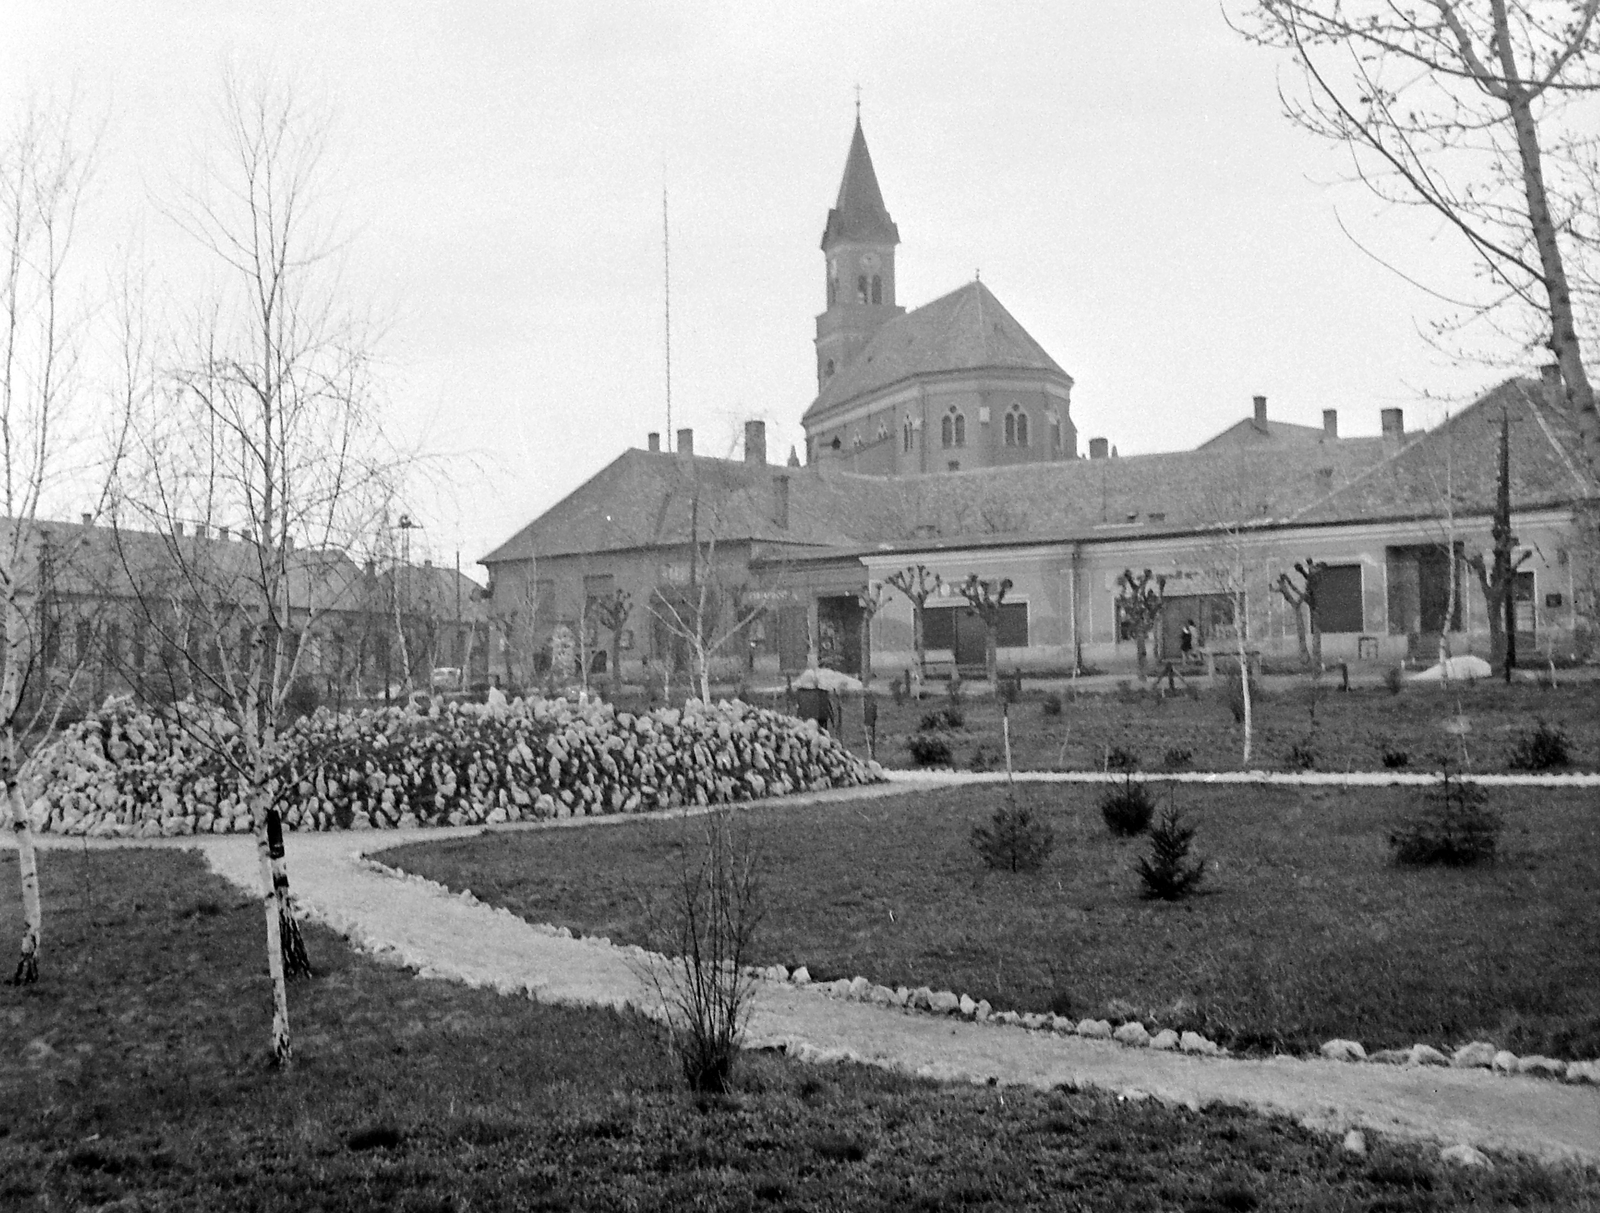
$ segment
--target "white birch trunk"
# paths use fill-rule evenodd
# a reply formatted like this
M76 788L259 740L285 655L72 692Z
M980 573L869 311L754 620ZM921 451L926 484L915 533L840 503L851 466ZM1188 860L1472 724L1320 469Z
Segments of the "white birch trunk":
M38 979L38 962L42 933L42 915L36 856L32 827L18 787L14 729L7 727L3 760L6 803L10 814L17 847L24 922L19 961L12 980L13 985L33 984Z

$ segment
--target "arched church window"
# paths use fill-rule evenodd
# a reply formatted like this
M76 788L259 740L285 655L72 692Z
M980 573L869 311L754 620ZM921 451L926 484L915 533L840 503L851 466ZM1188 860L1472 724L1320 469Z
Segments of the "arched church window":
M882 281L880 275L873 275L871 283L871 302L875 305L882 303Z
M954 444L954 417L947 414L941 421L941 443L944 448L951 448Z
M864 274L858 277L857 290L858 302L865 305L868 301L868 279Z
M1024 447L1029 446L1029 421L1026 413L1019 411L1017 417L1017 446Z
M955 446L962 447L965 445L965 418L963 413L956 412L954 418L954 428Z
M1016 446L1016 417L1014 413L1007 413L1004 418L1004 444L1008 447Z
M912 420L908 415L904 420L902 431L903 451L908 453L913 449L914 435L914 429Z
M835 363L833 359L827 359L825 367L825 377L831 378L835 372Z
M834 306L837 300L837 289L838 283L835 277L830 276L827 285L827 303L830 308Z

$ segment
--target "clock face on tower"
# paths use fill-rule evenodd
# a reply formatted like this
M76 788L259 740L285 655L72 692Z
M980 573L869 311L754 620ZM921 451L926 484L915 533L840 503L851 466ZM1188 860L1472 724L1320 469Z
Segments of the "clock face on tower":
M880 264L880 256L875 252L865 252L861 259L861 263L864 268L869 271L873 271L879 268Z

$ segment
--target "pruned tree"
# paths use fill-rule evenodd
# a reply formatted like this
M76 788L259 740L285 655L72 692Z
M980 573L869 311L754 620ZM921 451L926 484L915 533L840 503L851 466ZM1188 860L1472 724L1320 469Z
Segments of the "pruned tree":
M29 102L16 123L0 136L0 493L8 525L0 536L0 607L4 632L0 671L0 780L17 847L24 925L14 983L37 982L43 935L43 913L32 825L19 786L19 721L30 682L44 684L43 635L51 566L36 523L41 502L57 478L69 470L80 475L96 461L85 444L90 435L79 363L86 314L74 299L69 271L81 211L94 162L93 150L75 136L71 114Z
M626 590L615 588L609 595L597 597L589 604L590 612L599 624L607 629L611 634L610 653L611 685L612 697L614 701L620 696L622 688L621 663L622 637L632 610L632 597Z
M1300 654L1315 676L1320 673L1322 666L1321 628L1318 610L1322 576L1328 564L1308 558L1293 565L1293 579L1288 572L1279 572L1276 587L1294 613ZM1311 647L1307 648L1307 622L1309 616Z
M1487 561L1482 551L1467 555L1467 563L1475 572L1486 603L1491 649L1491 665L1500 667L1507 682L1511 681L1517 660L1514 588L1517 571L1533 554L1527 551L1512 557L1518 541L1511 526L1511 498L1508 418L1503 413L1499 443L1496 505L1491 526L1491 554Z
M370 368L376 337L361 310L351 306L339 272L344 238L323 216L328 122L284 86L265 82L248 87L229 75L218 111L220 138L194 186L166 210L209 258L215 272L212 294L193 311L187 331L175 339L164 392L140 420L137 474L124 477L118 531L130 583L137 587L140 614L159 640L165 663L228 720L227 729L209 728L199 710L178 714L250 790L249 812L260 860L268 965L273 987L272 1057L281 1066L292 1059L286 980L303 949L293 911L281 832L285 753L279 736L289 692L314 646L300 642L355 580L341 575L342 554L374 530L392 490L398 462L386 453L375 413Z
M886 585L883 581L869 581L865 590L857 592L856 599L862 613L860 645L861 657L861 679L864 687L870 688L872 678L871 623L885 602Z
M968 609L980 618L985 628L985 675L991 686L998 688L997 659L997 640L1003 602L1013 584L1011 579L981 579L973 572L960 587L960 592L968 604Z
M910 688L913 697L920 697L926 667L925 610L927 601L937 594L942 584L941 576L919 563L889 574L884 580L884 584L898 592L908 600L912 607L913 641L915 660L913 671L915 685Z
M1141 681L1146 677L1147 651L1148 637L1162 615L1166 577L1154 574L1148 568L1136 577L1130 569L1125 569L1118 582L1117 612L1135 639L1138 670Z
M1593 467L1600 467L1600 421L1587 371L1569 269L1573 256L1600 251L1596 233L1594 93L1600 88L1599 0L1253 0L1242 32L1254 41L1291 51L1304 76L1304 92L1283 94L1287 115L1300 126L1349 150L1358 179L1386 202L1425 208L1463 239L1488 286L1472 310L1484 314L1514 304L1530 322L1531 343L1547 345L1559 365L1570 411Z

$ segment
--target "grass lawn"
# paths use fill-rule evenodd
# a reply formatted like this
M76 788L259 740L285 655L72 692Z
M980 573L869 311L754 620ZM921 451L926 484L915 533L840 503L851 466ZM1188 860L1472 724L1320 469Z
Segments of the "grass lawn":
M1407 756L1408 768L1435 769L1443 758L1460 765L1464 741L1470 770L1505 771L1514 743L1542 718L1570 738L1571 770L1600 770L1600 682L1570 683L1554 688L1486 682L1445 686L1408 685L1398 696L1381 687L1362 686L1339 693L1326 678L1314 701L1309 683L1266 691L1255 705L1252 767L1293 768L1302 765L1290 754L1297 746L1310 751L1318 770L1382 770L1384 751ZM1131 680L1126 690L1063 695L1060 715L1045 714L1045 695L1030 690L1011 710L1013 761L1017 769L1100 769L1111 748L1135 753L1146 770L1167 768L1170 751L1189 752L1181 769L1220 770L1240 767L1243 730L1235 723L1222 689L1205 687L1201 677L1192 689L1164 696ZM955 768L1003 769L999 704L991 697L969 696L961 703L965 727L946 731ZM927 715L949 705L941 688L922 701L897 705L886 695L879 697L877 758L890 767L916 766L907 744ZM865 756L860 697L846 701L843 739L852 750Z
M698 1103L681 1092L654 1029L629 1017L551 1007L413 977L358 956L325 929L307 931L318 977L291 987L297 1063L285 1074L265 1066L268 1007L259 907L207 872L198 856L169 849L45 853L42 868L50 908L41 985L0 988L0 1202L5 1210L374 1210L867 1209L1341 1210L1600 1209L1600 1176L1509 1161L1486 1173L1442 1169L1427 1149L1377 1143L1370 1159L1349 1159L1332 1141L1287 1123L1224 1110L1194 1113L1083 1092L943 1087L853 1066L807 1067L770 1054L747 1058L737 1096ZM15 857L0 854L0 939L17 932Z
M1132 866L1149 844L1112 838L1098 811L1101 788L1018 784L1016 795L1051 822L1058 845L1041 872L1017 875L986 871L969 845L970 830L1003 801L1004 786L988 785L873 801L748 812L751 835L763 858L768 912L756 963L805 964L817 980L862 975L884 985L951 989L1008 1008L1198 1029L1239 1051L1311 1051L1333 1036L1360 1039L1369 1049L1490 1039L1515 1052L1586 1058L1600 1055L1600 818L1594 791L1502 790L1493 795L1506 820L1498 862L1473 870L1399 869L1388 862L1387 832L1417 804L1417 791L1192 786L1164 793L1200 826L1195 848L1211 862L1201 895L1175 905L1142 901ZM508 908L527 918L631 943L649 943L649 918L640 899L668 886L702 827L691 818L422 843L384 853L385 860Z

